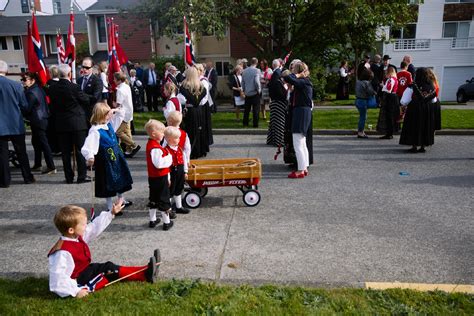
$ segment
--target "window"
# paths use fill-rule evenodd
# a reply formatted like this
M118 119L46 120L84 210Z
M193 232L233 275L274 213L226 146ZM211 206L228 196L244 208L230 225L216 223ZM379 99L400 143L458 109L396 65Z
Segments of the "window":
M402 28L391 28L390 31L390 38L397 39L412 39L416 38L416 25L415 23L411 23Z
M14 50L22 50L22 44L21 37L19 36L14 36L12 37Z
M101 43L106 43L107 41L107 34L106 30L105 17L103 16L98 16L97 19L97 26L98 42Z
M54 3L53 1L53 10L54 14L61 14L62 12L61 7L61 3L59 1L55 1Z
M443 37L446 38L468 38L469 36L470 22L445 22L443 28Z
M229 74L229 69L230 65L229 62L216 62L215 64L215 68L217 72L218 76L228 76Z
M21 0L21 5L22 13L30 13L29 2L29 0Z
M445 0L445 2L450 3L474 3L474 0Z
M8 47L6 37L0 37L0 50L8 50Z

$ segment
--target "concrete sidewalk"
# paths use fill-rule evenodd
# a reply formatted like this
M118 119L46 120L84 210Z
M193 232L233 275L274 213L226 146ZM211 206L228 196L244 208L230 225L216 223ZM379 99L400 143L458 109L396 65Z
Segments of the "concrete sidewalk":
M474 149L471 136L440 136L435 139L436 144L424 154L408 154L397 140L359 139L343 136L318 136L314 138L315 164L310 169L310 176L300 180L287 179L289 168L280 161L272 160L276 149L265 145L265 137L258 135L217 135L208 158L245 157L261 157L263 165L263 177L258 189L263 199L256 208L245 207L240 191L235 188L211 188L199 208L187 215L179 215L172 230L165 232L160 227L149 229L146 205L148 193L145 156L142 151L129 161L134 181L133 190L126 196L135 202L123 217L115 219L107 230L91 246L94 262L111 260L121 264L143 264L156 247L160 248L164 263L160 271L163 278L198 278L220 282L255 283L287 283L326 286L360 286L367 281L389 282L474 284L474 216L472 209L474 202ZM91 187L90 183L66 185L62 171L55 175L39 176L36 184L20 186L21 176L15 169L11 188L0 190L0 254L0 277L43 276L47 274L47 253L58 237L52 218L57 209L64 204L79 204L89 209L91 205ZM103 201L94 199L96 211L106 208ZM146 137L138 136L137 141L144 147Z

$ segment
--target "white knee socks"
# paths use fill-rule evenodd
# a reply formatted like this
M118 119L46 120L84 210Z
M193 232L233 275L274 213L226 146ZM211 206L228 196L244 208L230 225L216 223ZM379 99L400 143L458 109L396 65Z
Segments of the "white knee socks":
M174 196L174 201L177 209L181 209L182 207L182 199L181 195L178 195Z
M165 211L164 213L162 210L161 215L162 213L162 219L164 224L169 224L170 222L170 218L168 212Z
M152 222L156 221L157 217L156 219L156 215L157 209L149 209L149 211L150 221L154 221Z

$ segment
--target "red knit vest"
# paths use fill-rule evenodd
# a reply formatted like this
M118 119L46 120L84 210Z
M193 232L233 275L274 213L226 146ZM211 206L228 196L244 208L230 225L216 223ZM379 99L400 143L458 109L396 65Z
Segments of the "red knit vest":
M168 100L169 101L173 102L173 103L175 107L176 111L181 112L180 103L178 98L177 97L173 97Z
M149 139L147 143L146 150L147 167L148 171L148 177L153 178L157 177L161 177L169 174L170 171L169 168L163 168L159 169L154 166L151 157L151 153L152 149L158 149L162 150L163 154L162 157L164 157L168 154L167 150L160 145L158 141L151 139Z
M173 166L184 165L183 152L183 151L179 145L178 144L177 150L172 149L169 145L166 148L168 151L172 156L173 162Z
M53 247L48 255L49 256L56 252L56 251L61 250L66 251L70 253L74 261L74 269L71 275L71 279L76 279L80 274L83 271L88 267L91 262L91 255L90 250L88 246L81 236L79 236L78 241L60 240L59 243L59 247Z

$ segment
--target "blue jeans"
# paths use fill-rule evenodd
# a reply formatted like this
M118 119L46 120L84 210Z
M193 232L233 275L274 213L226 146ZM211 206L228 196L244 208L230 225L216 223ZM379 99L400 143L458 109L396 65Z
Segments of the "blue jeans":
M367 100L365 99L356 99L355 105L359 112L358 131L359 132L363 132L365 128L365 124L367 119Z

